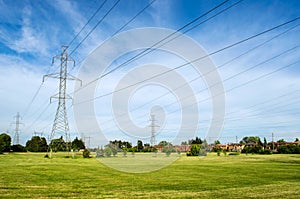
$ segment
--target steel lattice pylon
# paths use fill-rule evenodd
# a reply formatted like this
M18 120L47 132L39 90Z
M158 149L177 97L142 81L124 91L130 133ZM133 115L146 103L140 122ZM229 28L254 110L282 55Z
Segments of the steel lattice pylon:
M67 73L68 62L72 62L73 63L73 67L75 66L75 62L72 58L68 56L68 46L62 46L62 52L61 54L54 57L53 58L52 62L53 64L55 59L59 59L60 61L60 71L59 73L49 74L44 76L44 80L46 76L47 77L55 78L59 79L59 93L55 95L50 98L50 104L53 97L58 99L58 104L56 113L50 137L50 142L51 142L56 134L64 135L65 136L66 148L68 152L69 150L70 136L69 131L69 127L66 108L66 100L68 99L72 99L66 92L67 84L67 80L78 80L78 79L72 76ZM50 147L50 151L52 151L51 146Z

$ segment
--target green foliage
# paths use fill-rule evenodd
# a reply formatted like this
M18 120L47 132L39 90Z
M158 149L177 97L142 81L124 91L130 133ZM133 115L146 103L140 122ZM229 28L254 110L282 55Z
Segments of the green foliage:
M172 146L173 145L169 142L165 141L160 141L158 145L164 147L168 146Z
M67 150L66 145L68 144L64 141L62 135L61 137L57 139L53 139L50 144L50 148L54 151L53 152L61 151L65 151Z
M11 150L14 152L26 152L26 148L23 146L19 144L17 145L13 145L11 146Z
M120 149L127 148L131 148L132 146L132 144L126 141L116 140L112 141L110 141L109 144L113 145Z
M213 147L211 151L212 152L221 152L223 150L221 148Z
M206 156L209 151L207 142L204 140L200 146L199 156Z
M147 148L143 148L142 152L157 152L157 149L154 147L145 147Z
M99 158L104 157L104 151L102 147L100 149L99 147L96 151L96 158Z
M42 138L38 136L33 136L31 139L26 142L26 150L32 152L46 152L48 148L48 146L45 138L43 136Z
M265 137L264 138L264 142L263 144L264 150L267 146L267 141Z
M262 143L259 137L257 136L252 136L248 137L244 137L240 142L242 144L251 144L255 145L262 146Z
M177 154L180 155L181 155L181 151L179 150L177 150Z
M241 152L244 153L250 153L257 154L261 152L262 151L263 151L262 147L260 146L256 146L250 147L252 146L247 146L243 148Z
M277 142L281 143L285 143L285 140L283 139L278 140Z
M194 141L194 139L188 141L189 144L201 144L204 142L200 139L202 138L196 137Z
M72 141L71 146L71 148L74 150L86 149L85 148L84 142L80 139L78 139L77 137Z
M215 145L220 144L221 144L219 140L216 140L214 143Z
M172 153L177 151L172 147L169 147L167 146L163 148L162 151L163 152L167 155L165 156L168 156Z
M297 138L296 137L295 142L298 142L300 140Z
M1 133L3 134L0 134L0 154L4 152L8 152L10 151L11 141L11 137L7 134L5 133Z
M270 155L272 154L272 151L269 149L263 149L265 150L261 150L260 149L259 154Z
M90 158L90 151L88 149L84 149L83 154L83 158Z
M111 147L112 152L113 156L117 156L115 155L119 152L118 151L116 147Z
M193 156L199 156L200 149L200 145L198 144L192 144L190 150L190 155Z
M300 154L300 146L298 145L290 144L286 146L284 145L282 145L278 147L278 153L283 154Z
M137 143L137 151L143 151L141 150L145 147L143 147L143 142L140 140L138 140Z
M107 157L111 157L112 153L112 151L110 147L105 147L104 152L105 156Z

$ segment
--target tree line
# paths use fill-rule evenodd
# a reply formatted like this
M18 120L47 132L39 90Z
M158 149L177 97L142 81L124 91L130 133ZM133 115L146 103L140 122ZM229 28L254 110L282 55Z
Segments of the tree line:
M15 145L11 145L11 138L8 134L4 133L0 134L0 154L4 152L28 152L26 151L33 152L47 152L50 147L54 152L60 151L75 150L85 149L86 148L84 142L76 137L72 142L65 142L62 136L60 138L52 140L49 145L48 145L45 137L35 136L34 136L29 140L27 141L25 146L19 145L21 144Z

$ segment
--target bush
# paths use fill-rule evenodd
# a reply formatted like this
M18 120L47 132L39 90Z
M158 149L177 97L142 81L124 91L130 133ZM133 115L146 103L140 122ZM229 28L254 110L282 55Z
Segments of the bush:
M86 149L84 149L83 153L83 157L86 158L90 158L90 151Z
M257 146L249 147L251 146L246 146L246 148L245 146L241 152L243 153L247 153L245 154L249 153L253 153L252 154L256 153L257 154L261 152L262 151L262 147L261 146Z
M26 152L26 148L23 146L19 144L17 145L13 145L11 146L11 150L14 152Z
M200 151L200 145L196 144L192 144L190 151L190 155L193 156L198 156Z
M101 149L98 148L96 151L96 158L104 157L104 151L101 147Z
M272 151L269 149L264 149L266 150L262 150L258 153L260 154L264 154L268 155L272 154Z
M300 154L300 147L299 145L295 145L291 144L286 146L285 145L279 146L278 149L278 153L283 154Z
M104 150L104 153L106 157L110 157L112 155L112 151L110 147L106 147Z

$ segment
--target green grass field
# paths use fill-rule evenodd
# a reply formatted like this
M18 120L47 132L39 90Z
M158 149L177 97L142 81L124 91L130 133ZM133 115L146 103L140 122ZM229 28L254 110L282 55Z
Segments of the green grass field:
M0 198L46 198L50 197L61 198L299 198L300 192L300 155L258 155L218 156L213 153L204 158L182 156L170 165L159 170L148 173L127 173L118 171L106 166L95 158L85 159L78 155L74 159L68 158L64 158L62 154L55 154L54 159L49 159L43 158L43 153L18 153L12 154L0 155Z

